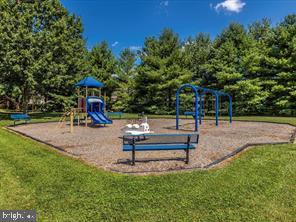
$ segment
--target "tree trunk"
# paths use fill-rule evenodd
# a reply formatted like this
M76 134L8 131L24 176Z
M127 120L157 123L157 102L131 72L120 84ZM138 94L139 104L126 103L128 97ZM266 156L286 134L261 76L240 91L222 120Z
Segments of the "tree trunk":
M8 99L6 102L6 109L9 109L10 107L10 101Z
M6 95L5 96L6 101L7 99L6 104L7 109L14 108L19 109L19 103L14 100Z
M168 91L168 111L170 112L173 108L172 97L172 93L170 88Z
M28 109L28 97L29 99L28 91L26 85L25 83L23 91L22 105L22 109L23 113L27 113Z

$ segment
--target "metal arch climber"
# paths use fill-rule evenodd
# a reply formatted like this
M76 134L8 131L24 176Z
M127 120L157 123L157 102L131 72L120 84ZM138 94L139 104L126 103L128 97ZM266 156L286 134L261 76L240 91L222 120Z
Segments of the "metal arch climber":
M191 88L193 91L195 95L195 108L194 112L195 126L195 131L198 131L198 123L202 124L202 109L203 109L202 105L202 101L203 95L204 97L206 93L210 93L215 96L215 116L216 126L218 126L219 122L219 101L220 97L224 96L228 97L229 101L229 110L228 108L229 116L229 122L232 123L232 96L227 93L207 88L191 85L193 84L184 84L177 90L176 95L176 128L178 131L179 127L179 112L180 100L179 96L181 92L184 88Z
M195 122L195 131L198 131L198 118L199 114L198 105L198 100L199 96L198 89L194 86L190 84L184 84L177 90L176 97L176 129L179 130L179 95L181 91L185 88L191 88L193 91L195 95L195 116L194 114Z

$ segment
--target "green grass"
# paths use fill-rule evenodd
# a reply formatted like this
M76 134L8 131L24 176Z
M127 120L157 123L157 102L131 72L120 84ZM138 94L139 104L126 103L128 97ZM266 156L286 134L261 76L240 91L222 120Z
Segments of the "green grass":
M1 129L0 131L0 209L37 209L38 221L155 221L295 221L296 215L296 146L292 144L271 146L264 146L249 150L221 169L217 169L187 172L156 176L131 176L112 173L90 167L77 160L65 156L44 145ZM272 121L282 121L281 119L273 118ZM284 118L283 121L295 124Z
M296 117L285 117L263 116L235 116L234 115L233 120L242 121L253 121L264 122L283 123L287 123L296 126ZM37 112L33 113L29 113L30 117L32 118L32 122L42 122L55 121L59 121L59 120L63 114L63 113L59 112L45 113L40 112ZM13 112L9 111L5 112L1 112L2 111L0 108L0 120L1 120L6 123L2 123L2 126L5 125L14 123L12 121L8 122L4 120L10 120L9 115ZM165 115L147 114L148 119L155 118L170 118L174 119L176 115ZM132 113L124 113L122 117L124 119L135 119L139 118L138 114ZM227 120L230 119L226 116L220 116L219 119L222 120ZM214 116L206 116L205 119L214 119ZM120 117L114 116L110 117L113 119L117 119ZM186 118L184 115L180 115L180 118ZM193 117L189 117L187 118L192 118ZM1 126L1 121L0 123Z

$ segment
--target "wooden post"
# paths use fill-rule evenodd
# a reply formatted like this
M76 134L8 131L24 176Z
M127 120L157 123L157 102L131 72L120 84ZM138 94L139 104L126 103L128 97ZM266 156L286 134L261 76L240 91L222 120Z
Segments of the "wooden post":
M74 118L74 114L72 110L70 113L70 133L73 133L73 126Z

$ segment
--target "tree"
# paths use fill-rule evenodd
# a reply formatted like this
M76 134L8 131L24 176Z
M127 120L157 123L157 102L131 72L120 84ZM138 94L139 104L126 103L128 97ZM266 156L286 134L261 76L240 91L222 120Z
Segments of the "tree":
M102 42L94 46L90 52L86 51L85 42L82 36L83 28L80 18L69 13L58 0L43 1L1 0L0 8L0 99L6 102L8 107L27 111L29 102L37 100L43 101L45 110L59 110L66 109L73 105L75 96L73 84L87 75L92 75L105 84L108 108L130 112L139 112L144 111L150 113L167 114L174 113L175 108L175 92L182 83L193 83L202 86L226 91L232 94L233 98L235 111L241 113L296 114L296 14L292 14L285 17L282 22L272 27L270 22L267 18L253 23L246 29L242 24L232 23L226 28L212 41L208 34L201 33L182 42L178 35L169 29L164 29L159 36L145 38L144 47L136 53L128 49L123 50L117 60L106 42ZM182 93L186 110L193 106L191 97Z
M118 76L120 81L123 82L128 82L129 79L134 76L135 72L136 63L137 57L136 53L131 50L132 49L126 48L120 53L119 62L119 72Z
M269 19L265 18L264 17L261 21L257 21L253 23L249 26L248 31L252 38L256 40L257 41L266 42L270 36L271 34L271 22Z
M255 40L252 40L242 25L235 23L233 23L220 34L215 40L213 44L213 49L211 53L209 62L206 66L207 72L212 75L212 80L210 83L210 87L224 90L232 94L233 97L235 110L240 110L240 113L253 111L257 108L263 108L259 105L266 99L266 94L262 92L261 84L258 78L257 79L253 78L249 80L250 75L246 65L247 64L246 59L252 52L255 47Z
M70 104L72 100L68 97L72 94L72 86L78 76L83 70L83 58L85 54L85 43L82 37L82 25L80 19L74 15L70 15L64 7L60 4L58 0L50 1L1 1L0 6L0 72L2 73L1 82L5 85L7 97L12 101L18 102L21 98L21 105L23 110L27 112L29 100L35 97L42 97L50 105L55 109L64 108ZM15 98L15 91L20 91L22 96Z
M192 75L190 71L185 66L185 57L179 37L170 29L165 29L158 38L154 37L147 37L140 55L141 62L137 70L137 75L135 81L135 96L138 107L138 111L146 111L152 113L174 113L175 93L179 86L183 83L191 81Z
M261 89L264 93L264 98L262 98L260 108L255 111L259 112L270 112L268 110L271 106L271 102L270 98L271 94L271 88L276 85L276 81L274 80L272 71L268 67L266 64L267 58L271 47L268 47L268 43L273 35L273 33L270 22L269 20L265 18L261 21L257 21L250 25L248 33L252 41L248 49L248 53L244 57L242 61L242 66L244 67L245 73L244 75L245 79L256 80L256 85L260 85Z
M296 14L292 14L285 17L283 21L278 26L274 28L274 35L271 36L268 43L270 50L266 59L266 65L271 74L272 78L276 83L271 90L272 93L269 99L273 102L272 105L272 109L274 113L280 112L282 113L295 114L296 104L296 37Z
M135 76L136 72L135 67L136 69L136 61L137 57L136 53L135 53L128 48L123 50L120 54L119 61L118 60L119 71L117 77L118 84L118 88L116 92L116 100L113 106L114 111L115 110L129 112L134 108L134 98L133 96L134 92Z
M117 89L118 85L116 78L115 78L118 72L118 70L117 61L107 43L107 42L104 41L94 46L90 52L89 51L88 59L90 67L90 73L100 81L104 83L105 84L104 91L106 91L108 108L112 107L111 101L111 97L113 92Z
M195 38L190 38L186 41L184 45L185 53L187 57L187 66L192 73L193 77L193 81L194 81L198 82L200 86L204 86L208 85L211 81L210 76L206 74L205 67L204 67L208 62L212 48L212 43L209 35L203 33L199 33Z

